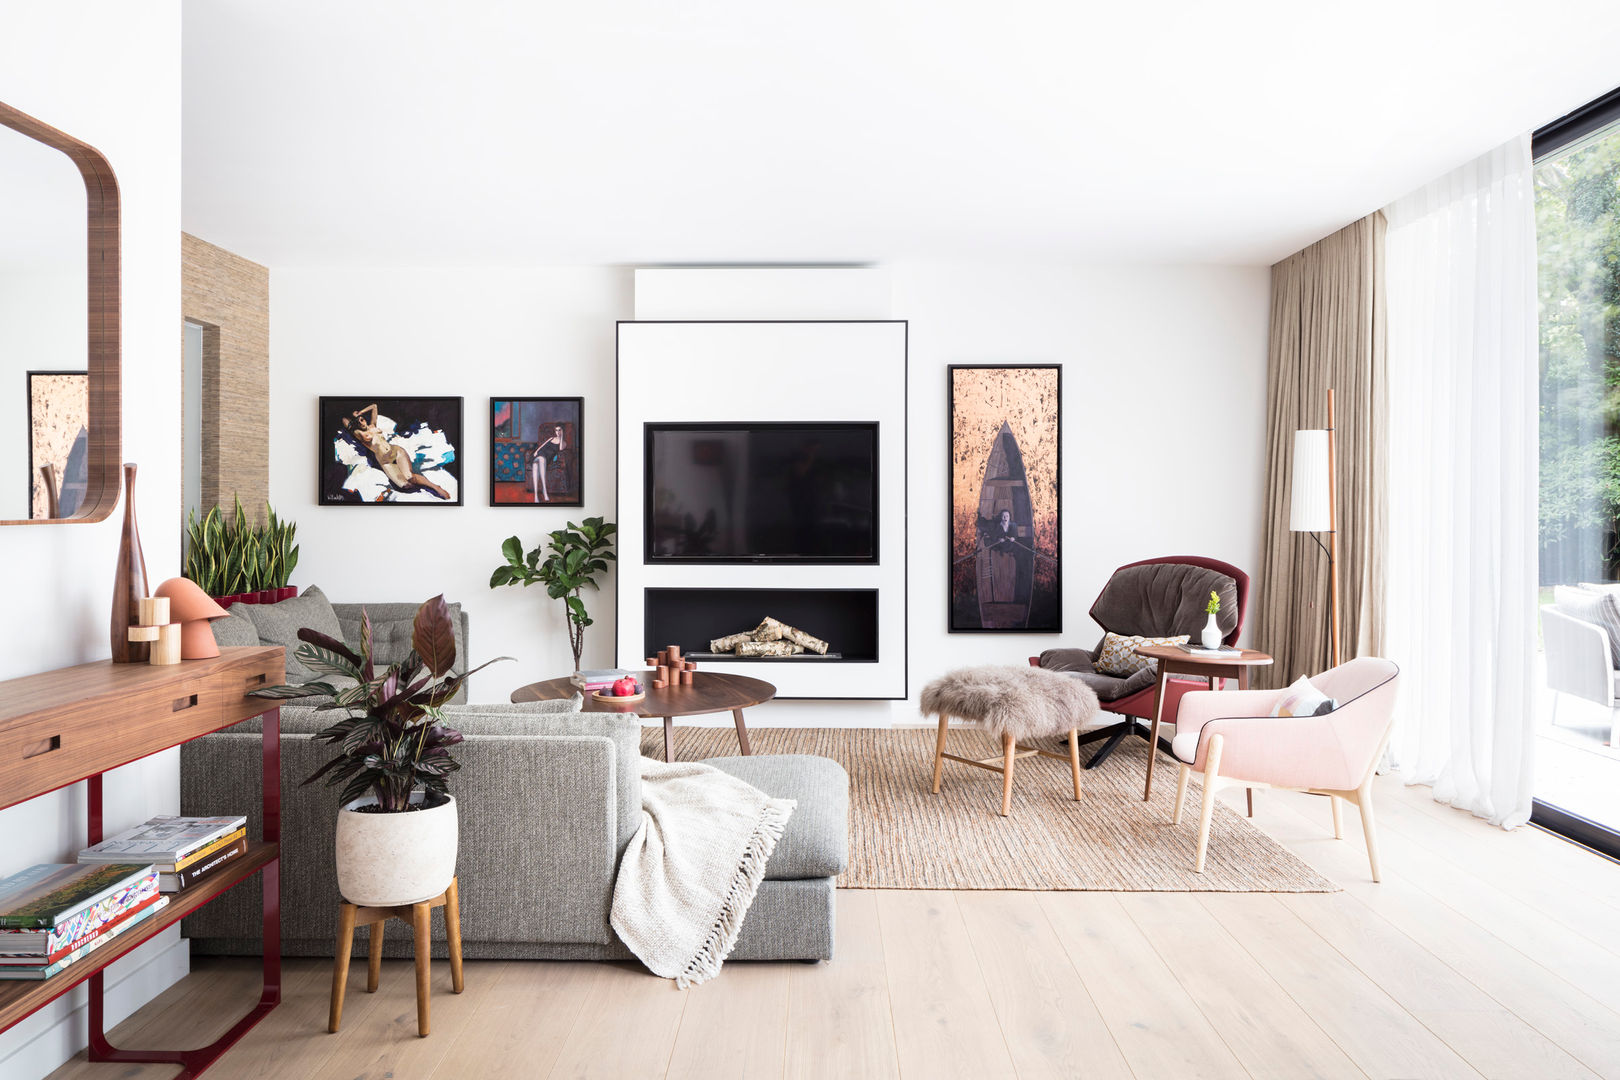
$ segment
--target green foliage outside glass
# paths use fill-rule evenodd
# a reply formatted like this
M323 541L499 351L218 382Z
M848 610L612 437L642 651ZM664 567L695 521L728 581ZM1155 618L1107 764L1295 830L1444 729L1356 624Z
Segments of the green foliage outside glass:
M599 589L597 576L608 571L608 562L617 559L612 549L616 525L599 517L589 517L579 524L570 523L563 529L550 532L546 545L538 545L526 553L518 536L509 537L501 546L506 562L493 570L490 582L490 588L520 584L526 587L537 583L545 586L549 598L565 600L570 644L575 671L579 670L585 628L593 624L581 595L584 588Z
M1619 576L1620 550L1620 315L1620 130L1611 130L1535 166L1538 263L1540 459L1539 532L1544 582Z

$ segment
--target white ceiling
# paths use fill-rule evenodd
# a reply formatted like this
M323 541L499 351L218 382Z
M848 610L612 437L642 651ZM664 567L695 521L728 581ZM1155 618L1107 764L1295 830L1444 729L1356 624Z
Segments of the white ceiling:
M186 0L184 7L184 228L265 264L823 263L931 258L1270 263L1490 148L1620 84L1620 5L1579 0L1442 3L1429 0L1114 3L857 0L538 0Z

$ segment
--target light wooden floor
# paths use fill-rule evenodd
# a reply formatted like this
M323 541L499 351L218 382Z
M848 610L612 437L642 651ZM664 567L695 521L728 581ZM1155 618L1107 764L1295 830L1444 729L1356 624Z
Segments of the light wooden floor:
M1345 887L1333 895L840 892L837 960L826 964L730 964L718 980L686 993L627 965L532 962L468 962L465 995L451 995L447 966L435 964L432 1036L417 1039L409 963L387 961L380 993L368 995L352 981L341 1034L325 1033L331 966L306 960L289 963L285 1003L207 1073L210 1080L291 1077L460 1080L505 1077L1136 1077L1620 1078L1620 867L1531 828L1505 834L1385 778L1377 794L1386 881L1370 883L1354 813L1346 813L1347 840L1333 842L1324 801L1281 793L1257 793L1255 821ZM209 1016L257 993L252 965L211 961L117 1029L114 1040L131 1046L213 1038ZM173 1070L88 1064L80 1060L53 1074L62 1078L167 1077Z

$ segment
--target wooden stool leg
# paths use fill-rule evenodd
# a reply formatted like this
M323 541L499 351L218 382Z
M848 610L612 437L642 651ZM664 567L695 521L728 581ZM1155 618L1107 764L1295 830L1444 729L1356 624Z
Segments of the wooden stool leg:
M662 717L663 721L664 744L665 762L673 762L673 717Z
M751 747L743 713L740 708L732 710L741 753L744 756L751 756Z
M355 906L344 901L340 907L329 1016L329 1033L337 1033L340 1025L357 910Z
M1082 797L1082 782L1077 729L1070 729L1068 736L1069 754L1073 778L1074 798L1078 802Z
M937 795L940 791L944 757L949 718L947 714L941 713L938 717L939 724L934 765L932 793Z
M1014 769L1016 758L1016 741L1012 735L1003 735L1003 792L1001 812L1001 816L1009 816L1013 785Z
M464 991L461 936L459 920L459 901L458 880L453 878L446 892L445 915L449 956L451 966L453 991L458 994Z
M419 1036L426 1037L430 1031L430 978L431 950L430 921L431 907L426 901L412 905L412 917L414 934L416 989Z
M375 993L380 985L380 972L385 929L387 920L384 919L370 925L367 992Z

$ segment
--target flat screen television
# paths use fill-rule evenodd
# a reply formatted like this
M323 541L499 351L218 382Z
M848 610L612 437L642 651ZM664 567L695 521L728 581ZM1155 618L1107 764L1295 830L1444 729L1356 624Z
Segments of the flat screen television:
M646 558L648 562L873 563L878 561L878 424L766 422L713 424L647 424L645 431L645 484Z

